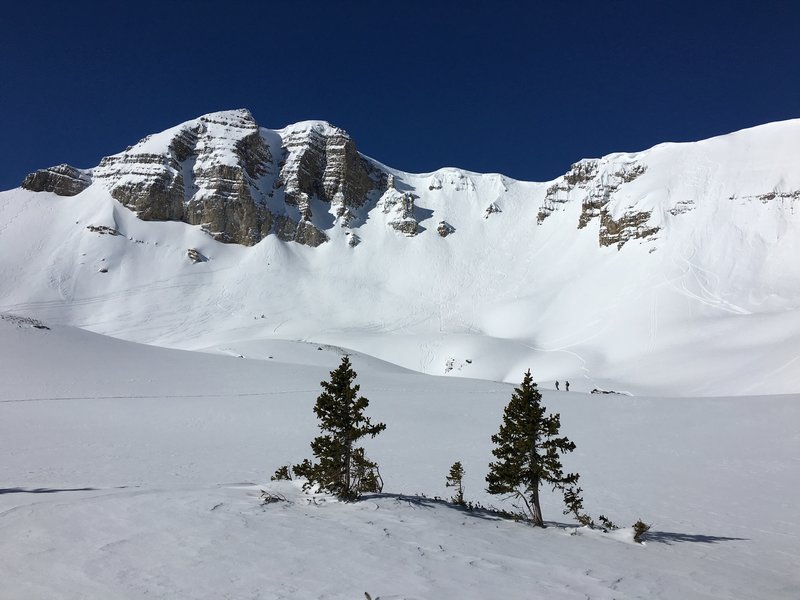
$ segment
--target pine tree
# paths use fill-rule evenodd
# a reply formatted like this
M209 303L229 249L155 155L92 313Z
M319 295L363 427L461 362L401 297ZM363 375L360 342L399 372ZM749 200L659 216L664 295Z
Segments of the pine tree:
M465 505L463 486L463 482L464 470L459 460L451 466L448 476L446 478L446 487L455 487L455 495L451 498L452 502L458 505Z
M498 460L490 464L490 472L486 477L488 493L514 496L522 500L533 525L544 527L539 498L540 485L547 482L555 489L567 489L578 481L578 473L564 474L560 454L574 451L575 445L565 437L558 437L560 426L560 414L546 415L546 409L541 403L541 396L528 369L520 386L516 388L509 403L504 410L503 420L498 433L491 438L496 447L491 451Z
M317 463L307 459L293 468L294 475L307 478L306 488L315 484L345 501L355 501L362 493L382 491L382 483L377 464L366 458L363 448L355 446L358 440L368 435L374 437L387 427L382 423L374 424L363 414L369 403L366 397L358 396L360 386L353 383L357 375L351 366L349 358L345 355L339 367L330 373L330 381L321 382L323 391L317 399L314 410L319 420L319 426L323 434L312 440L311 447Z

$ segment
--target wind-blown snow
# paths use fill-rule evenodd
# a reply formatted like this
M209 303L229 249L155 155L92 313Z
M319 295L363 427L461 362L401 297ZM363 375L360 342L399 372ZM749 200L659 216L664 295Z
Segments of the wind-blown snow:
M316 426L312 408L321 381L340 362L338 349L281 341L268 342L256 360L142 346L64 327L41 330L8 319L0 320L0 454L0 598L360 598L365 591L382 598L792 598L798 587L800 513L795 498L800 482L797 466L800 405L798 396L664 399L544 392L546 406L562 414L562 429L578 446L565 465L582 473L587 509L628 526L639 517L654 524L645 546L632 543L630 529L606 535L570 526L555 497L545 494L546 531L465 511L415 494L450 496L443 482L450 464L459 459L465 467L467 499L499 504L483 491L491 444L512 388L506 384L422 375L357 354L352 357L362 391L370 400L369 415L388 424L386 432L366 443L368 454L380 463L387 494L349 505L304 496L293 484L268 482L275 467L307 457ZM290 501L261 506L259 489L283 495Z

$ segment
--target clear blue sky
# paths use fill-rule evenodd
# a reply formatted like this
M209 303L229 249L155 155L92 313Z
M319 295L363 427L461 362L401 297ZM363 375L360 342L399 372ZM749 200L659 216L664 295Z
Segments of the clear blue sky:
M800 1L752 1L532 2L416 2L258 1L250 2L113 2L5 2L0 21L0 190L16 186L31 170L63 162L87 168L149 134L210 111L247 106L262 126L276 128L303 119L325 119L349 131L361 151L394 167L409 171L428 171L447 165L531 180L553 179L580 158L643 149L663 141L695 140L775 120L800 117Z

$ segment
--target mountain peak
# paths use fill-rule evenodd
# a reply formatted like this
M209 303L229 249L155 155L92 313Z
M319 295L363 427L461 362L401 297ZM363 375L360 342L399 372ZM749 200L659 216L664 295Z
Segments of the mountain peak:
M144 321L164 339L198 348L208 332L255 330L359 349L380 347L380 358L426 371L506 380L533 365L542 380L590 375L595 386L638 391L674 389L696 393L735 393L757 383L782 392L800 389L793 366L800 321L800 220L800 120L768 125L695 143L663 144L638 153L617 153L576 162L564 175L544 184L448 168L420 175L391 169L362 156L347 133L323 121L305 121L276 131L259 127L247 111L219 111L155 134L88 171L62 165L31 174L23 187L73 197L39 196L12 190L2 195L11 222L0 231L0 256L18 256L19 270L8 278L21 282L29 272L47 274L31 296L72 323L108 323L142 341L154 341L138 329ZM183 288L162 285L172 280L208 288L197 307ZM4 307L29 307L26 293L7 285ZM685 365L686 352L698 357L698 347L723 362ZM98 318L92 298L111 297ZM350 332L367 331L376 344ZM248 250L216 241L255 246ZM47 235L38 233L42 222L48 222ZM478 357L503 356L494 363ZM156 226L143 221L174 221Z

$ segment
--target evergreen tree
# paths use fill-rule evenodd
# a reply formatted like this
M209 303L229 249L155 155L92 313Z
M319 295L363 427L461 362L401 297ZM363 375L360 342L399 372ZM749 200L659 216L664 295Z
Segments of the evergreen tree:
M307 478L307 487L317 484L323 489L346 501L356 500L362 493L382 491L382 482L376 463L367 459L363 448L355 446L358 440L368 435L374 437L387 427L382 423L374 424L363 414L370 401L358 394L360 386L353 383L357 375L351 367L350 359L345 355L339 367L330 373L331 380L321 382L323 391L317 399L314 410L319 420L319 426L323 434L312 440L311 447L317 463L307 459L293 468L294 475Z
M465 505L463 486L463 482L464 470L459 460L451 466L448 476L446 478L446 487L455 487L455 495L451 498L452 502L458 505Z
M549 483L555 489L567 489L576 484L579 477L577 473L564 475L560 455L574 450L575 444L565 437L558 437L560 426L560 414L546 415L546 409L541 403L541 396L528 369L520 386L516 388L509 403L504 410L503 420L498 433L491 438L496 447L491 451L498 461L490 463L490 472L486 477L488 493L515 496L523 500L532 525L544 527L538 492L542 483Z

